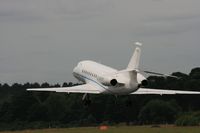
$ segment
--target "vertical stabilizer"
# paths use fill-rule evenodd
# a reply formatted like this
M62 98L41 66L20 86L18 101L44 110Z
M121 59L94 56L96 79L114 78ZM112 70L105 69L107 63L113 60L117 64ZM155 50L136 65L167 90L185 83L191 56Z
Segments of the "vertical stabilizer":
M128 65L127 69L138 69L139 68L139 64L141 52L140 46L142 46L142 44L138 42L136 42L135 45L137 46L131 59Z

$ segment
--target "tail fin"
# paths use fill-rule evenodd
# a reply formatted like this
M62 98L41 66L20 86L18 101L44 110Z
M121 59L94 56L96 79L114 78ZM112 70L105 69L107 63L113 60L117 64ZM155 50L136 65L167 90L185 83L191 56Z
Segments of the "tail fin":
M142 46L142 44L138 42L136 42L135 45L137 45L137 46L131 59L128 65L127 69L138 69L139 68L139 64L141 52L141 50L139 46Z

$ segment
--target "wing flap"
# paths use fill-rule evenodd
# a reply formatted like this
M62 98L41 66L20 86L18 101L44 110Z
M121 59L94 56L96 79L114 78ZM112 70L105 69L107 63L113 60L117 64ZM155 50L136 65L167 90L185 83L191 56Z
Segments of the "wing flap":
M200 92L194 91L187 91L173 90L167 90L157 89L143 88L139 88L136 92L130 93L133 94L141 94L139 95L146 94L152 94L167 95L182 94L200 94Z
M85 85L80 85L71 87L67 87L53 88L31 88L26 90L29 91L48 91L59 92L74 93L86 93L95 94L99 94L103 91L97 88L92 85L88 84L83 84Z

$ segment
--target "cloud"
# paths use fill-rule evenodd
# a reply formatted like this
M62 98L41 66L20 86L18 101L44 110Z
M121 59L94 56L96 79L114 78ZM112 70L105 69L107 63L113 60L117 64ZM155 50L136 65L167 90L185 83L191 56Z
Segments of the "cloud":
M149 18L144 19L142 25L139 27L136 28L139 29L143 28L144 30L137 32L137 35L148 36L148 37L153 36L173 36L176 34L181 34L187 32L196 31L200 30L199 24L200 22L200 14L186 14L188 15L182 14L183 15L179 14L180 15L174 15L168 16L162 17L164 16L156 16Z
M33 82L37 81L40 82L44 81L51 82L76 81L71 74L71 72L78 61L86 59L97 61L101 60L102 63L120 69L126 67L133 50L130 45L130 40L141 41L144 43L141 63L149 68L166 73L178 70L188 71L194 66L194 62L197 62L195 66L199 65L199 54L200 44L199 46L200 39L198 36L200 32L199 26L200 22L200 8L199 7L200 1L194 0L138 0L48 0L0 0L0 61L4 64L0 68L0 81L5 82L24 82L28 81Z
M2 0L0 6L0 14L1 18L0 21L15 21L13 20L20 21L35 21L33 20L39 21L37 20L42 21L47 20L47 21L51 20L64 19L70 20L77 19L82 19L91 18L102 14L102 12L106 12L111 6L111 4L110 0L83 0L85 1L79 0L33 0L35 1L27 0L23 0L13 1L7 0L9 1Z

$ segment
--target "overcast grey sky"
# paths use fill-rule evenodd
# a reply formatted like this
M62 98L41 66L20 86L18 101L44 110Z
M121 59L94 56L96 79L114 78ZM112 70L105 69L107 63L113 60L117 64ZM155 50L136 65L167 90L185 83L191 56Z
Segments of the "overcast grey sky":
M178 71L189 73L191 69L200 65L200 0L0 0L0 83L12 83L17 82L21 83L28 82L40 82L59 83L72 81L76 81L71 74L74 67L79 61L87 59L93 60L119 69L126 68L133 51L132 41L141 41L143 44L142 49L141 68L166 73Z

